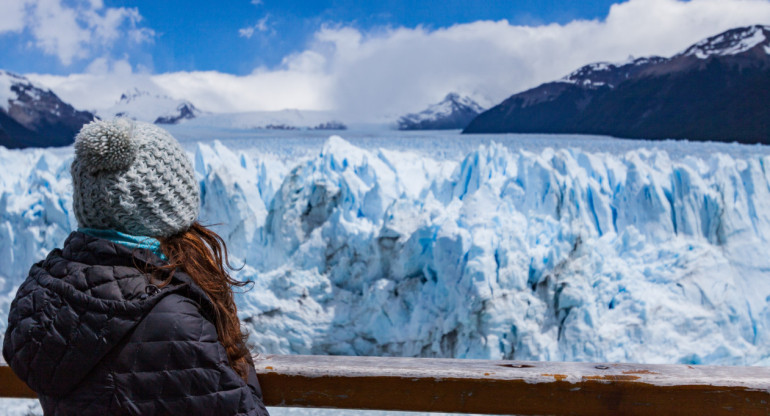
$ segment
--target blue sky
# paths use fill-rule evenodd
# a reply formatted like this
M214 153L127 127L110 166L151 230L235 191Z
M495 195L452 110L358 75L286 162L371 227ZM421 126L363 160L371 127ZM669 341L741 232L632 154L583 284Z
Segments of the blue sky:
M186 1L175 0L157 1L109 2L116 6L137 6L149 25L160 33L152 50L155 70L161 72L181 70L214 70L241 74L250 72L256 65L275 66L288 54L302 50L311 35L323 25L350 25L365 31L386 27L414 27L420 25L430 28L443 27L480 20L508 20L515 23L537 24L557 22L562 23L576 19L592 19L605 17L613 0L576 1L572 0L499 0L493 1L471 0L394 0L372 1L341 0L329 1L291 1L265 0L256 5L246 0L228 2L228 7L220 7L219 3L204 0ZM264 32L257 31L249 38L239 36L239 29L256 25L264 18Z
M770 0L522 0L514 1L434 0L326 1L230 0L223 2L199 0L0 0L0 68L20 73L51 89L74 107L93 110L111 107L124 91L139 89L190 101L203 110L213 112L273 111L287 109L334 111L343 121L390 118L421 109L442 99L449 91L469 96L484 106L496 104L510 95L566 75L584 65L595 62L618 62L641 56L671 56L702 39L739 26L770 23Z
M118 41L107 51L99 51L115 57L130 56L132 63L146 67L157 73L176 71L213 70L236 74L247 74L258 66L275 67L285 56L302 50L312 35L323 26L352 26L364 31L373 31L389 27L415 27L419 25L432 29L481 20L507 20L516 24L535 24L564 23L577 19L603 19L607 14L612 0L491 0L408 0L357 1L353 0L301 1L261 0L254 3L249 0L230 0L223 2L204 0L105 0L104 5L109 8L136 8L142 17L140 24L155 31L154 41L139 45ZM66 66L58 58L28 46L28 33L0 34L0 55L3 59L2 67L19 72L38 72L64 74L82 71L90 62L86 59L75 60ZM240 29L257 26L262 19L263 32L257 28L249 38L238 34Z

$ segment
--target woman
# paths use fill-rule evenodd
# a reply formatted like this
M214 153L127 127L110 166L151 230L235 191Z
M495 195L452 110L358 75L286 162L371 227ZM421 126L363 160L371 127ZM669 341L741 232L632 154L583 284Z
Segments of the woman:
M71 169L73 184L73 208L80 228L68 237L62 249L54 249L45 260L33 265L25 282L21 285L12 304L2 351L6 361L21 379L38 393L45 415L267 415L251 358L236 314L232 286L242 285L227 274L227 250L221 237L197 223L200 201L199 188L188 157L170 134L154 125L122 119L107 122L97 121L84 126L75 140L75 156Z

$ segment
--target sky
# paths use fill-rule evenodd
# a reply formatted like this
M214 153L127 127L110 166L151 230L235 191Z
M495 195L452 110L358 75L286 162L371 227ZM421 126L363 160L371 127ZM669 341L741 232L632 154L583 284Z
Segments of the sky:
M418 110L454 91L471 97L488 107L517 92L563 76L585 64L600 61L622 61L631 56L671 56L699 40L737 26L770 23L770 0L489 0L389 0L371 1L331 0L323 1L233 0L218 2L203 0L1 0L0 5L0 68L22 74L54 90L60 97L79 108L92 110L110 107L125 90L137 88L192 101L197 107L214 112L270 111L291 108L332 111L354 120L387 118Z
M215 2L208 0L119 0L98 2L2 0L9 8L14 4L51 9L67 9L82 12L81 20L89 19L86 13L95 12L94 20L109 13L123 17L112 20L113 25L122 29L144 29L141 43L119 40L106 46L84 43L78 48L63 47L53 53L45 48L31 46L38 42L33 23L21 32L5 31L0 48L0 56L5 57L7 68L19 72L38 72L65 74L86 70L90 55L106 54L115 57L130 56L133 65L139 65L158 73L178 71L212 70L241 75L249 74L258 66L276 67L286 55L302 51L315 32L324 26L336 27L347 26L366 32L398 27L414 28L419 26L432 29L481 20L506 20L521 24L565 23L575 19L595 19L605 16L612 0L572 1L536 0L504 1L456 0L366 1L346 0L322 1L234 0ZM51 34L59 37L63 46L61 32Z

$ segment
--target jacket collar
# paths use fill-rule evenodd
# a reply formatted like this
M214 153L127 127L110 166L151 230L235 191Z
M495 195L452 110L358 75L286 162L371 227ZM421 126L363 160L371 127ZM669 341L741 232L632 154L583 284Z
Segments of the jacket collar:
M75 231L66 239L62 253L62 257L71 261L75 261L91 265L105 265L134 267L140 270L150 271L154 268L168 265L167 261L159 257L153 250L141 248L132 248L118 243L81 232ZM213 305L204 291L190 276L180 270L176 270L171 281L163 290L178 290L183 289L187 296L194 300L206 309L213 309ZM147 279L147 285L153 284Z
M80 227L77 231L91 236L108 240L115 243L118 243L133 249L136 248L147 249L151 251L160 258L166 260L165 256L161 253L160 241L152 237L131 235L114 229L104 229L86 228Z

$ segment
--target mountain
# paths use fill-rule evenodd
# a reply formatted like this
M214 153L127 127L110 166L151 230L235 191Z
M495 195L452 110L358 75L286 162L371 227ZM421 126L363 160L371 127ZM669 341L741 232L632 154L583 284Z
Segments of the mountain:
M79 111L61 100L50 90L34 84L24 77L10 72L0 70L0 145L9 148L64 146L71 144L76 134L84 124L94 119L94 114L84 111Z
M450 93L439 103L431 105L429 108L421 112L409 114L402 117L398 120L398 130L430 130L453 129L461 129L467 126L469 122L484 110L481 106L471 99L467 97L462 97L455 93Z
M669 138L699 140L734 141L749 143L770 143L770 26L755 25L730 30L697 43L671 58L654 57L637 59L621 64L597 63L585 66L563 78L514 95L474 119L463 133L496 133L509 132L598 134L634 138L661 139Z
M113 106L98 113L106 118L119 117L125 117L141 121L150 122L158 124L175 124L183 120L187 120L195 118L202 113L191 102L184 100L174 99L168 96L134 88L122 94L119 101Z

